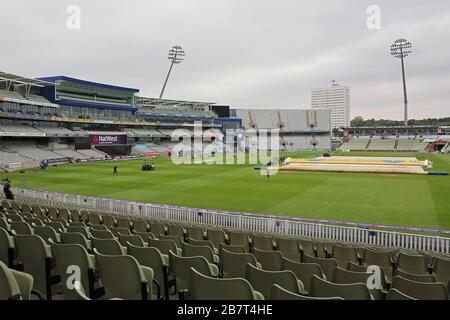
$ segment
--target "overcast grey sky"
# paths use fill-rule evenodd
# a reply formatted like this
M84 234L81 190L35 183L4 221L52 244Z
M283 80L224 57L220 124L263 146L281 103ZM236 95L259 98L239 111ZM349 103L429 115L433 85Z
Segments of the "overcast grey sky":
M313 1L291 0L101 0L1 0L0 15L0 70L30 77L65 75L89 80L139 88L144 96L158 97L168 68L167 51L172 45L179 44L186 50L186 60L174 68L164 98L210 101L242 108L298 107L310 109L310 92L312 88L326 86L335 78L340 84L351 86L351 116L402 119L403 103L400 62L389 54L390 44L398 38L404 37L414 44L414 52L406 61L406 66L411 118L450 116L450 0L423 0L343 0ZM378 5L381 10L381 30L368 30L366 22L369 16L366 12L369 5ZM78 5L81 10L81 30L69 30L66 25L69 15L66 11L69 5Z

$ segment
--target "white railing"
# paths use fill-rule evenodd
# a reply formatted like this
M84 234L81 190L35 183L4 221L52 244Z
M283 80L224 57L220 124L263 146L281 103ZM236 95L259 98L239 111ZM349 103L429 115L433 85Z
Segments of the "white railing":
M137 202L100 198L27 189L20 189L16 191L26 197L53 201L89 209L106 211L126 215L132 215L140 217L175 221L189 224L202 224L266 234L308 238L334 242L339 242L357 245L379 246L379 247L426 251L445 254L450 254L450 238L410 233L388 231L376 229L304 222L292 217L247 213L219 211Z

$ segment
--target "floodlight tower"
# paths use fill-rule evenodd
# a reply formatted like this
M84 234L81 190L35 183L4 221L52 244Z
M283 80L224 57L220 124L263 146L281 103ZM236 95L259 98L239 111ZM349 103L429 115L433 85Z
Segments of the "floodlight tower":
M167 75L161 92L159 98L161 99L163 95L166 86L173 66L175 64L180 64L184 59L185 54L183 49L181 48L182 47L177 45L172 47L169 51L168 59L171 62L169 70Z
M397 58L401 59L402 72L403 82L404 104L404 125L407 126L408 124L408 105L407 92L405 74L404 62L404 58L412 53L412 46L410 42L405 39L397 39L391 46L391 55Z

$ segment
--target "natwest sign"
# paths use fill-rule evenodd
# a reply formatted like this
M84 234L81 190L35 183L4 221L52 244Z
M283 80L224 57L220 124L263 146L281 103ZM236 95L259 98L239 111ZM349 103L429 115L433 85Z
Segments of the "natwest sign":
M90 139L91 144L95 145L104 144L125 144L126 142L126 135L92 135L91 134Z

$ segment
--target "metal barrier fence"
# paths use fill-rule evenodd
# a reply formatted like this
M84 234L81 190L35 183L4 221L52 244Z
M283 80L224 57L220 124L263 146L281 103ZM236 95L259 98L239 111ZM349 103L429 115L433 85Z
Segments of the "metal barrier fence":
M145 218L168 220L186 223L212 225L232 229L244 230L248 232L263 233L270 235L300 237L315 239L326 241L347 243L355 245L365 245L389 248L399 248L409 250L427 251L445 254L450 254L450 238L381 230L356 227L352 227L295 221L290 217L270 215L210 210L137 202L100 198L27 189L21 189L17 191L25 196L37 199L49 200L90 209L113 212L118 214L129 215Z

